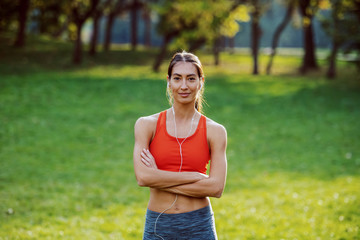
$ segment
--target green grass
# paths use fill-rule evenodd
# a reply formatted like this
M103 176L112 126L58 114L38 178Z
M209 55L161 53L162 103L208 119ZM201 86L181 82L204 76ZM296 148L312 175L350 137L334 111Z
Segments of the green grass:
M158 74L151 72L150 67L156 54L156 50L142 50L135 52L122 48L90 58L84 54L85 62L77 67L69 65L71 45L42 38L30 38L30 45L22 50L10 49L7 37L2 39L0 66L0 239L141 239L149 190L137 186L132 167L133 125L138 117L158 112L168 107L165 96L166 63ZM360 191L360 84L355 78L357 73L350 64L340 63L339 79L331 82L324 80L324 61L321 70L302 77L296 74L301 59L290 56L280 56L275 59L274 76L251 76L251 58L246 55L221 54L222 66L212 66L212 55L200 53L206 75L206 115L224 125L228 132L228 175L226 188L222 198L212 200L219 239L322 239L360 239ZM262 73L268 57L261 56Z

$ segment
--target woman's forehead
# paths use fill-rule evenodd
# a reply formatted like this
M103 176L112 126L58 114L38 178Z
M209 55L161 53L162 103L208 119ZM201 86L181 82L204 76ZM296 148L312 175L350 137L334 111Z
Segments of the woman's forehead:
M189 62L178 62L173 66L172 73L173 74L188 75L193 74L197 75L197 69L195 65L193 63Z

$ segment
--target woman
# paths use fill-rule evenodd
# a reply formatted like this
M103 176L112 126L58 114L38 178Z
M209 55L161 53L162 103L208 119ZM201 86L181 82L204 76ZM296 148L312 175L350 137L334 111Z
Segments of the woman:
M174 55L169 65L167 80L167 89L172 107L160 113L138 119L135 125L134 168L137 181L140 186L150 187L150 199L148 205L143 239L147 240L154 239L217 239L213 214L210 203L209 197L221 197L225 185L227 164L226 155L227 134L224 127L201 114L202 96L205 80L202 66L197 56L185 51ZM209 175L206 175L209 161L210 165Z

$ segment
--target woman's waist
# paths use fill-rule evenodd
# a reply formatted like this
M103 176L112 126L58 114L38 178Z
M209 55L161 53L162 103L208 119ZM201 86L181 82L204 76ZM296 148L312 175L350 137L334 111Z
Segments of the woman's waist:
M183 195L166 192L158 189L150 189L150 199L148 205L148 209L155 212L162 212L166 209L169 209L164 213L172 214L183 213L193 211L209 206L210 202L207 197L201 198L188 197ZM174 202L176 198L176 202Z

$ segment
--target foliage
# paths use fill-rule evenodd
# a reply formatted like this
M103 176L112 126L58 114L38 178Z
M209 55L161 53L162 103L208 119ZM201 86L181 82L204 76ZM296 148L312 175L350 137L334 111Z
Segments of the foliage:
M31 20L36 22L40 33L45 33L53 35L58 32L64 22L69 10L68 7L70 3L68 0L64 0L60 1L56 0L32 0L32 8L33 10L31 16Z
M211 45L220 35L233 36L239 31L238 21L249 21L249 17L247 11L247 7L244 5L240 5L235 1L223 0L219 1L197 0L198 1L187 0L169 1L171 0L152 5L154 10L159 14L160 19L158 27L159 32L163 35L173 32L179 32L179 35L173 44L174 49L182 48L188 49L191 43L201 39L206 39L207 43Z
M29 45L22 50L11 49L2 38L0 66L0 228L0 239L141 239L148 191L137 186L132 167L133 125L138 117L155 113L168 107L165 95L165 65L161 74L152 73L149 66L156 53L152 50L134 52L124 49L98 54L96 58L86 59L80 67L68 66L68 52L71 46L58 41L29 38ZM209 107L205 109L207 116L225 125L228 132L228 175L226 189L221 199L212 199L219 239L299 239L357 239L359 235L360 212L358 206L359 198L360 170L359 82L354 81L355 70L341 61L339 80L329 83L317 74L299 77L291 70L298 66L300 58L291 56L279 56L274 67L274 76L252 76L248 74L250 57L244 54L222 54L223 66L211 67L212 55L200 54L206 73L206 96Z
M360 1L353 1L347 0L343 1L337 0L331 0L331 15L326 16L325 14L318 16L321 20L322 26L327 34L332 37L336 43L343 47L347 51L355 50L360 52L359 44L360 42L360 24L359 26L360 19L356 11L360 11ZM359 65L358 65L360 70L360 63Z
M12 0L2 0L0 3L0 31L12 30L13 25L12 23L16 20L17 16L17 9L19 0L16 1Z

